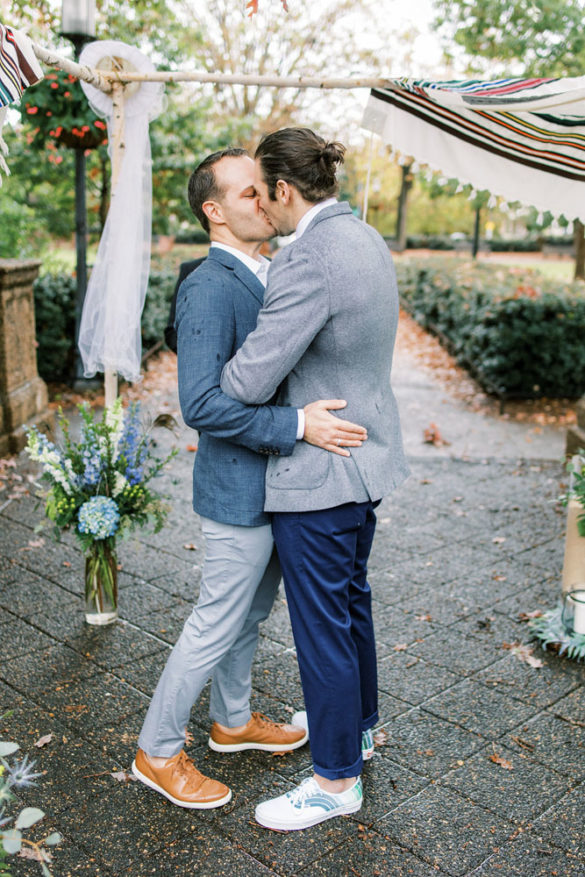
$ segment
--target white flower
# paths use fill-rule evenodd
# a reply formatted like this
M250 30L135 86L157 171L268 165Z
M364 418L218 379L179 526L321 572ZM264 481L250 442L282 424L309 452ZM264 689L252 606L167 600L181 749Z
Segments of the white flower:
M113 463L117 461L119 454L119 448L124 429L124 418L121 398L119 396L113 404L106 409L105 416L105 421L110 433L110 438L112 450L112 455Z
M119 472L115 472L114 487L112 493L114 497L117 497L124 492L129 483L123 474Z

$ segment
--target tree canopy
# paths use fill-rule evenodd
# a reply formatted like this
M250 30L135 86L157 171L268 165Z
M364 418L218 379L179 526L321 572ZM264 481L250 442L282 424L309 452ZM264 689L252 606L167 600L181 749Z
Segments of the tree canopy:
M585 70L585 32L583 28L585 0L542 0L538 3L528 0L436 0L435 6L438 12L435 25L444 34L446 43L454 43L463 48L468 56L469 70L485 72L486 67L489 71L524 76L554 77L564 75L582 75Z

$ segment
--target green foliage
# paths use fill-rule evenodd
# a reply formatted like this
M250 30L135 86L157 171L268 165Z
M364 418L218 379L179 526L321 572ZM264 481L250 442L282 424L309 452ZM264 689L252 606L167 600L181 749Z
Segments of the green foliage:
M76 279L65 272L43 274L33 285L35 309L38 372L44 380L55 382L67 382L73 373L74 353L76 286ZM177 277L176 272L168 270L151 272L141 323L143 348L147 349L164 339L164 329L167 325L171 301Z
M437 235L422 235L409 235L407 238L407 249L414 249L450 250L455 249L454 242L448 237Z
M39 374L47 381L67 381L72 374L74 357L76 279L65 273L43 275L35 280L33 287L35 306L36 339L38 344L37 353L37 362Z
M585 635L575 633L565 620L564 604L560 601L555 608L529 621L529 626L535 638L539 640L542 647L546 650L551 646L561 655L566 655L569 659L580 660L585 660Z
M585 283L558 284L535 273L511 269L495 269L491 266L459 261L402 260L396 265L403 305L420 324L434 332L452 350L458 361L469 368L486 390L504 396L522 398L547 397L579 397L585 390Z
M570 489L566 498L576 499L580 503L584 510L578 517L577 524L580 536L585 537L585 449L580 449L567 465L567 470L570 475Z
M538 252L542 249L541 244L538 240L524 239L508 239L504 240L494 239L489 242L490 248L493 252Z
M146 349L164 339L164 330L168 322L171 301L177 279L177 272L164 271L150 271L149 283L141 323L143 345Z
M439 13L435 25L441 29L473 58L473 63L477 65L478 57L500 62L500 70L507 71L518 60L523 64L523 76L581 76L585 65L585 40L583 33L584 0L551 0L538 4L525 0L437 0L436 7Z
M0 258L33 258L38 252L38 247L42 240L42 236L35 227L35 215L33 210L26 205L15 201L8 195L3 187L0 191L0 215L2 219L0 230Z
M176 243L181 244L209 244L209 235L201 228L194 228L190 229L185 229L176 234Z
M18 744L6 741L0 741L0 874L11 875L10 867L6 856L17 855L26 847L34 854L30 856L39 862L44 877L53 877L45 863L50 860L44 845L53 846L61 842L62 838L59 833L54 832L38 841L32 841L24 836L24 832L41 821L45 815L44 811L36 807L25 807L15 816L10 812L22 790L34 785L41 774L33 771L35 762L29 760L27 756L17 762L10 762L10 758L19 748Z

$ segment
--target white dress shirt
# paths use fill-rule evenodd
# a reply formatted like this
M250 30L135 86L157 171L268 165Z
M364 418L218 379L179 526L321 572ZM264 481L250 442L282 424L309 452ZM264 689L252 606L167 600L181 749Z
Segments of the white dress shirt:
M257 259L232 246L220 242L212 241L211 246L225 251L237 258L254 274L265 288L267 284L267 275L270 261L261 255ZM303 409L297 409L298 421L297 436L297 440L303 440L305 429L305 414Z

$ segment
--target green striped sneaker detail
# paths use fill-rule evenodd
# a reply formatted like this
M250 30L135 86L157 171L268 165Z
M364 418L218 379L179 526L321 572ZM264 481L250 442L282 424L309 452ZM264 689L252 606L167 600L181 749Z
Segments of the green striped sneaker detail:
M373 729L369 729L369 730L362 732L361 747L363 761L371 760L374 754L375 746L373 736Z
M321 788L314 777L308 777L299 786L279 797L263 802L256 807L255 816L257 822L265 827L283 831L303 829L340 815L345 815L356 812L361 808L363 797L361 778L358 778L352 787L341 793L336 794L327 792Z

